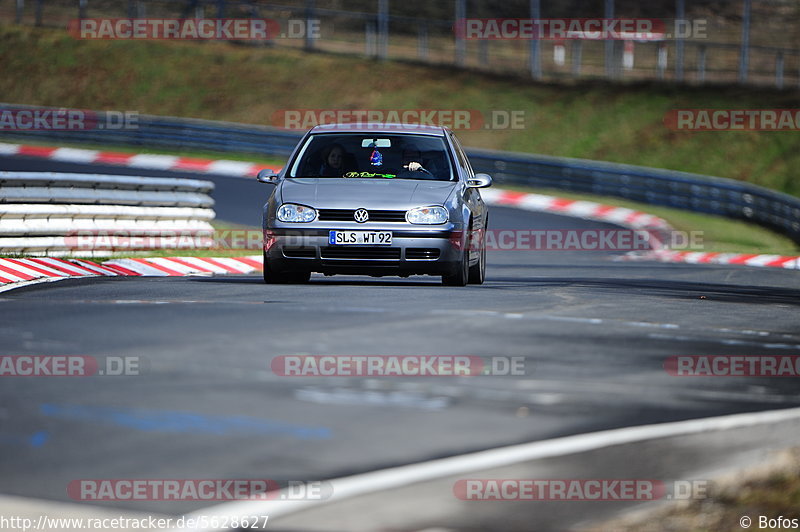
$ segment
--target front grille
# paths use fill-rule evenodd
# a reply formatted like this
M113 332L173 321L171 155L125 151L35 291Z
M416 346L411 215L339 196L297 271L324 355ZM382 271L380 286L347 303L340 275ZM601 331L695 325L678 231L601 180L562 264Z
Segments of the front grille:
M289 258L315 258L316 254L315 252L315 248L303 247L283 247L283 253L284 257Z
M367 209L369 216L367 223L372 222L406 222L405 217L406 211L388 210L371 210ZM355 221L354 217L355 209L319 209L318 216L319 221Z
M400 248L384 247L324 247L320 250L322 259L366 260L388 260L399 261L401 253Z
M440 250L436 248L407 248L405 254L406 260L435 260L439 258L440 254Z

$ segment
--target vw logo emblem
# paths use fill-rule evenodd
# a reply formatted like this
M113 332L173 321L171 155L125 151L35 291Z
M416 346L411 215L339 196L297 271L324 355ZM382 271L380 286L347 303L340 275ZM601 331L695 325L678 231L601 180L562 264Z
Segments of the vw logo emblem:
M369 218L369 215L367 210L362 208L358 208L354 213L354 218L356 222L361 223L367 222Z

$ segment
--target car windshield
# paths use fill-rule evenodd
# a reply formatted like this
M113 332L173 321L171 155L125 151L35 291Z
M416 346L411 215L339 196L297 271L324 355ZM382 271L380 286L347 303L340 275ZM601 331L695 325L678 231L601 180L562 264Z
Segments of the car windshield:
M435 136L400 134L393 135L364 133L350 134L312 134L299 152L290 169L288 177L315 177L401 179L455 181L452 163L444 139Z

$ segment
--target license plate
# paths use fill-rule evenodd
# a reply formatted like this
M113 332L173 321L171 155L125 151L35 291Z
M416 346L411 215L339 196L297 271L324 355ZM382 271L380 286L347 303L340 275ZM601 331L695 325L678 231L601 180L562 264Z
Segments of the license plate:
M389 231L329 231L329 245L392 245L392 233Z

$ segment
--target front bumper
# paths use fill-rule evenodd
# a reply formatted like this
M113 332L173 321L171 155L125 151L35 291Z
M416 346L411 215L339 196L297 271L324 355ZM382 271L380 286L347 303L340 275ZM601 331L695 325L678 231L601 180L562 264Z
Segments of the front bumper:
M373 227L321 227L298 229L279 228L266 230L264 242L265 259L272 270L277 272L308 271L327 274L382 275L448 275L455 271L463 257L463 234L460 226L453 224L422 228L403 224L403 228ZM329 230L350 230L391 231L393 236L391 245L330 245L328 240Z

